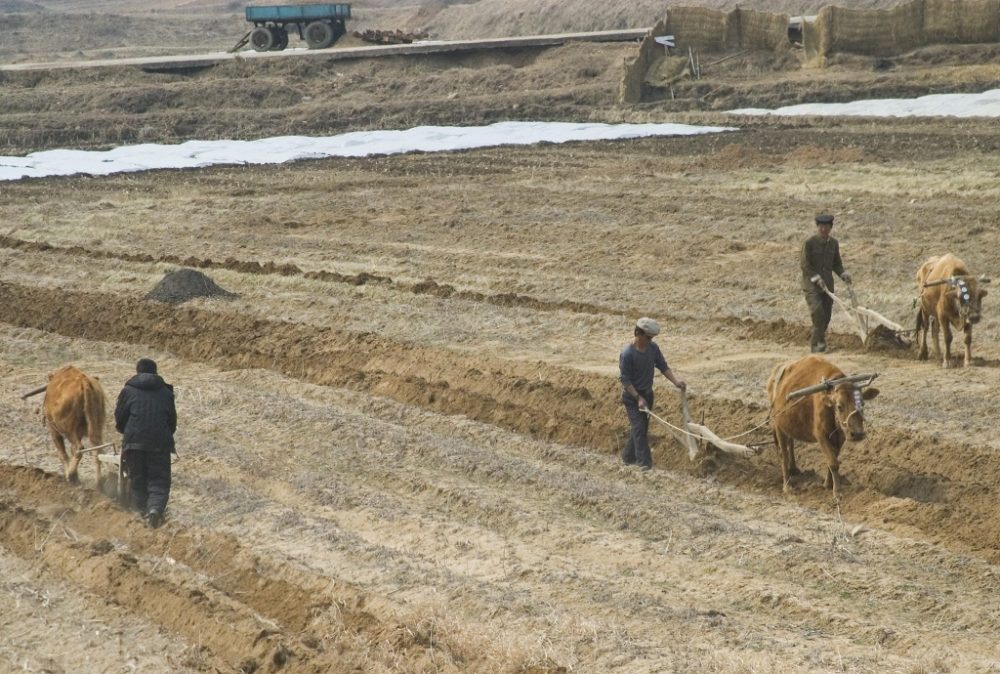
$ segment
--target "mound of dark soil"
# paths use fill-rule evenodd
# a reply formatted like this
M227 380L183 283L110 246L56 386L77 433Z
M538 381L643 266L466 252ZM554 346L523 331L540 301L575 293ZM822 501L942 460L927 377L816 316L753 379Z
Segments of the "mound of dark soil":
M196 270L187 268L182 268L167 272L162 280L146 295L145 299L158 301L170 304L180 304L191 299L202 297L229 299L237 297L235 293L230 292L217 285L211 278Z
M897 333L882 325L879 325L869 333L865 345L866 351L897 351L908 350L912 347L910 343Z

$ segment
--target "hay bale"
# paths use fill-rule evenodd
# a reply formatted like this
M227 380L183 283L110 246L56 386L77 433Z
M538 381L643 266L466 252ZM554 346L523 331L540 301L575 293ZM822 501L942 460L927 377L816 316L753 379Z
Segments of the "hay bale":
M938 43L959 43L964 44L991 43L1000 40L1000 0L912 0L888 10L862 10L828 6L820 11L814 23L804 25L803 36L807 57L821 64L829 54L840 52L870 55L880 57L897 55L924 45Z
M665 33L675 35L677 49L683 53L689 48L706 51L723 51L726 47L726 29L728 21L728 13L702 7L678 6L669 8L666 20Z
M789 15L752 10L741 9L737 8L730 12L727 22L728 26L726 41L728 48L776 51L788 50L792 47L788 37L789 23Z
M145 297L145 299L172 304L180 304L191 299L202 297L224 299L232 299L239 296L220 287L211 278L200 272L187 267L167 272L161 280Z
M654 36L675 35L675 55L685 60L688 48L709 52L721 52L732 49L744 49L780 51L789 49L787 15L737 9L728 12L700 7L677 6L669 8L667 16L656 23L640 44L636 59L625 63L619 91L619 104L629 104L641 102L650 87L665 87L679 77L678 67L666 53L663 47L655 43Z
M924 0L924 36L926 43L963 43L967 44L995 42L1000 39L1000 0Z
M855 10L833 6L826 8L821 13L830 24L829 42L825 54L844 52L877 56L892 56L923 45L923 0L912 0L888 10Z
M636 58L631 62L626 62L619 90L619 104L631 104L640 102L642 98L642 89L643 83L650 68L658 56L662 57L664 50L662 46L655 43L653 37L665 34L665 20L659 20L644 37L640 44Z

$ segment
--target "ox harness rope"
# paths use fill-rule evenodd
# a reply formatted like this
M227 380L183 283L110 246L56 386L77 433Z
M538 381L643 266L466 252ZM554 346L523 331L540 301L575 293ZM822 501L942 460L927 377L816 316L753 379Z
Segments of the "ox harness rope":
M753 433L767 425L774 419L790 410L798 404L806 399L806 397L802 397L786 407L775 415L768 414L764 421L748 430L738 434L720 439L729 442L734 440ZM642 410L645 414L671 429L680 433L697 439L704 440L702 435L696 434L674 425L657 415L647 408ZM760 443L746 445L752 449L758 450L764 445Z

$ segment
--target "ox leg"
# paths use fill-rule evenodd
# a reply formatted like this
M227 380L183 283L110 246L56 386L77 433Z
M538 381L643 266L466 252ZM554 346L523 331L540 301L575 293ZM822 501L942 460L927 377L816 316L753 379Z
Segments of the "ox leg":
M940 341L940 329L938 321L935 317L929 317L928 321L929 321L935 349L935 355L938 360L940 360L942 356Z
M918 360L928 360L928 346L927 341L928 323L930 319L924 315L922 310L918 310L917 327L917 332L915 336L919 343Z
M68 481L74 484L79 484L78 468L81 457L82 442L80 438L76 437L70 437L70 453L67 467L66 468L66 477Z
M59 458L64 471L68 478L67 465L69 460L66 451L65 442L62 435L50 425L49 427L50 435L57 450Z
M827 460L828 468L824 481L824 486L827 490L832 488L834 500L839 500L840 488L839 463L839 455L840 449L826 442L820 442L821 448Z
M797 465L794 452L794 440L789 437L788 442L787 457L788 455L788 472L789 476L793 477L801 475L801 472Z
M965 346L964 363L964 367L970 367L972 363L971 349L972 337L972 325L968 323L964 326L964 342Z
M944 347L944 351L942 363L942 368L949 368L951 359L951 347L953 336L951 326L948 321L940 321L943 334Z
M774 435L781 463L783 482L783 493L787 494L793 492L790 481L792 475L791 471L794 465L793 451L794 441L791 437L777 430Z

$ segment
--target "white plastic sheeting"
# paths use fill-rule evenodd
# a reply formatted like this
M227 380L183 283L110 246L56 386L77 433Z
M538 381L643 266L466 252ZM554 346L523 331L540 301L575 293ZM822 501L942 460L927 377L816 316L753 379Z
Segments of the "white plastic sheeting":
M0 157L0 180L80 174L99 175L157 169L182 168L198 168L223 164L277 164L302 159L332 157L358 157L379 154L393 154L417 151L436 152L505 145L527 145L545 142L612 140L653 136L682 136L735 130L728 127L695 126L680 124L622 124L523 122L503 122L487 126L453 127L422 126L404 130L355 132L329 137L283 136L250 141L189 141L175 145L146 144L120 147L105 151L57 150L35 152L23 157Z
M847 103L813 103L788 106L775 109L749 108L727 111L733 115L824 116L914 117L1000 117L1000 88L977 94L934 94L912 99L878 99L855 101Z

